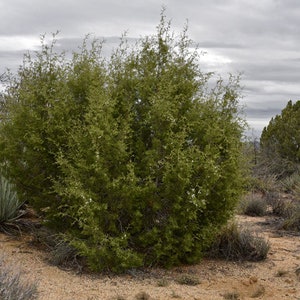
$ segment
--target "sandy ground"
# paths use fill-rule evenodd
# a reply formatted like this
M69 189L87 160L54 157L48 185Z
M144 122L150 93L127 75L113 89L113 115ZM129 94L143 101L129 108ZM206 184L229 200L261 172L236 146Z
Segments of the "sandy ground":
M197 299L201 300L236 299L300 299L300 273L300 245L300 235L295 233L280 231L274 226L274 217L254 217L238 216L238 222L267 237L271 246L268 258L262 262L248 262L238 263L205 259L198 265L176 268L167 271L158 269L127 275L117 276L78 274L74 271L67 271L51 265L47 262L47 253L31 247L27 236L17 240L0 233L0 253L8 264L19 268L24 272L23 276L38 283L39 300L89 300L108 299L112 300L147 299ZM178 284L177 279L186 275L196 277L199 281L198 285L193 286Z

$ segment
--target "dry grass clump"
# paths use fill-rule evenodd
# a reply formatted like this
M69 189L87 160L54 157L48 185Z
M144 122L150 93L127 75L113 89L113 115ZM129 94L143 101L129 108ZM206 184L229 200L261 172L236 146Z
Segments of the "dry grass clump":
M196 286L196 285L200 284L200 279L195 276L188 274L184 274L182 275L176 279L176 282L182 285Z
M274 174L259 174L259 170L256 170L251 182L251 186L250 190L261 193L264 195L278 191L279 186L277 176Z
M291 210L291 212L289 216L285 218L284 222L283 220L282 228L286 230L300 231L300 203L296 203Z
M239 210L241 214L249 215L250 216L262 216L266 215L267 211L267 204L265 198L263 197L259 194L255 193L252 193L248 195L241 201Z
M257 298L263 296L265 293L265 289L264 287L260 285L260 286L257 287L255 291L251 294L251 298Z
M240 299L240 297L239 293L234 291L235 292L228 292L223 295L223 298L226 300L236 300Z
M278 195L277 197L270 197L266 199L268 204L271 209L273 214L283 218L283 221L281 227L282 229L296 231L300 231L300 182L293 185L294 190L289 194L283 197Z
M117 295L116 297L111 298L111 300L126 300L126 298L125 297L121 295ZM90 300L89 298L88 300Z
M300 176L299 172L295 172L294 174L289 177L287 182L289 183L288 187L289 187L294 197L294 201L290 202L288 208L285 210L287 211L284 222L283 223L283 229L289 230L300 231Z
M276 274L275 276L278 277L283 277L288 274L288 271L283 269L279 269Z
M177 293L173 290L171 296L172 298L181 299L182 297Z
M14 269L5 265L3 258L0 258L0 300L32 300L37 299L37 286L35 283L31 283L24 280L21 277L22 274L20 270Z
M210 250L210 256L218 258L222 258L228 260L239 261L243 260L248 261L260 261L266 259L268 253L270 248L269 242L264 238L254 234L247 229L243 228L244 229L239 228L235 222L229 222L220 232L217 236Z
M42 246L45 250L49 252L49 263L56 266L69 268L74 269L81 272L84 267L84 264L81 259L79 255L77 250L67 240L64 235L55 233L46 227L42 227L32 232L34 238L32 243L39 247Z
M136 293L135 299L138 300L149 300L151 299L149 294L145 292L141 292L137 294Z
M291 201L290 201L279 196L275 197L269 197L267 198L267 202L270 207L272 214L277 216L280 217L286 217L290 214L291 208Z
M167 279L163 278L161 279L159 279L157 283L157 286L160 287L165 287L169 285L169 281Z
M62 266L66 264L76 263L77 267L79 264L77 258L78 254L76 249L68 242L59 237L57 238L57 242L56 244L51 252L50 259L50 263L56 266Z
M282 179L280 182L280 184L283 190L284 191L288 193L294 193L298 190L300 189L300 176L299 172L296 172L291 175L287 177Z

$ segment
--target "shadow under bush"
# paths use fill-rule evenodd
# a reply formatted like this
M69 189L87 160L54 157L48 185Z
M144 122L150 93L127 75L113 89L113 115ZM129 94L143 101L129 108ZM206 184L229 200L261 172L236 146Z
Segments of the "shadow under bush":
M209 256L216 258L220 258L228 260L239 261L260 261L266 259L270 246L268 241L264 238L259 236L252 233L247 229L243 228L239 228L237 224L233 222L228 223L216 237L214 242L209 250Z
M32 231L33 239L32 243L36 246L41 247L49 253L49 263L56 266L64 268L71 268L81 272L85 265L76 248L68 241L67 237L62 234L58 234L48 228L44 227L40 227Z

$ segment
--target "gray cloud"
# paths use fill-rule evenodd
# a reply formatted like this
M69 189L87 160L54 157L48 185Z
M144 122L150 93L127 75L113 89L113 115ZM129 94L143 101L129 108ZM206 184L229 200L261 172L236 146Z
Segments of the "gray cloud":
M74 0L54 0L50 1L30 0L12 0L8 1L0 0L0 73L7 67L14 69L22 60L22 55L28 48L36 49L40 34L55 32L60 29L58 48L74 49L81 44L83 37L88 33L93 33L100 38L104 37L107 41L107 49L118 44L118 38L124 31L128 30L128 36L135 39L155 32L155 28L159 21L161 8L165 4L167 17L172 20L172 27L176 32L181 31L188 18L189 34L199 48L207 53L201 61L201 65L205 71L214 71L224 76L230 73L243 72L242 83L244 87L244 97L241 102L245 107L248 122L257 130L258 134L273 115L279 113L289 100L298 100L300 96L299 74L300 60L300 17L300 4L298 0L262 0L258 1L246 0L185 0L150 0L146 1L134 0L129 1L109 0L88 0L84 1ZM30 48L23 39L31 40Z
M62 1L58 0L48 1L32 0L28 1L18 0L10 0L0 6L1 11L0 16L0 35L18 35L22 34L26 35L39 34L46 32L54 32L57 30L63 30L64 34L72 36L91 32L95 32L100 35L107 34L108 31L115 30L115 34L119 34L123 31L128 29L139 23L143 26L148 23L152 25L159 19L159 12L161 8L161 1L150 0L146 3L136 0L127 1L109 0L89 0L84 2L77 0L66 0Z

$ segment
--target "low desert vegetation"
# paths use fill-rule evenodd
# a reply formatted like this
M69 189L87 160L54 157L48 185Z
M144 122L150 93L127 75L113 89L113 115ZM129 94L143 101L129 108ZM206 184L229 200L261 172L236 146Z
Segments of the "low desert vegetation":
M300 138L299 134L300 122L300 101L292 102L290 100L280 114L272 118L267 126L263 130L260 140L260 157L258 167L266 176L273 176L276 180L277 186L281 186L281 188L284 192L293 193L299 188L300 181L300 154L299 150Z
M200 284L201 283L199 278L197 276L189 274L181 274L176 280L177 283L182 285L186 285L195 286Z
M283 277L287 275L289 272L287 271L289 270L281 269L277 271L275 276L278 277Z
M182 297L177 293L173 290L171 296L172 298L177 299L182 299Z
M282 226L283 229L297 231L299 232L300 230L300 203L299 203L292 205L292 210L290 206L290 210L289 216L284 219Z
M162 278L157 281L157 286L162 287L166 287L170 284L169 280L166 279L166 278Z
M149 294L145 292L141 292L137 294L136 294L134 299L137 300L150 300L151 298Z
M112 298L112 300L125 300L127 299L123 296L119 295L117 296ZM88 298L88 300L89 300L89 299Z
M262 195L258 193L252 192L243 197L239 204L238 211L239 213L251 216L263 216L267 214L267 203L265 197L262 197Z
M289 101L286 106L279 115L273 117L263 131L259 142L256 140L250 143L245 143L246 155L252 157L252 176L248 183L249 196L243 198L239 206L239 212L250 215L263 215L266 207L268 214L273 214L281 219L281 224L280 228L295 231L300 231L300 152L299 153L300 143L299 131L300 125L300 101L293 102Z
M263 237L259 236L248 229L239 227L235 221L232 221L222 228L222 229L217 236L209 252L210 257L220 258L233 261L260 261L266 259L268 253L270 248L269 242Z
M300 202L299 197L298 186L300 182L296 183L293 181L299 176L292 175L293 186L291 184L288 193L286 190L286 185L282 185L282 180L277 180L277 188L272 187L272 191L267 191L262 194L260 189L256 190L255 189L250 192L245 196L241 198L240 202L237 208L237 212L240 214L243 214L251 216L256 216L273 215L279 218L281 224L278 224L278 228L295 231L300 231ZM283 179L285 183L290 181L289 177Z
M0 173L0 231L8 233L11 233L17 229L17 225L14 221L21 217L22 214L20 210L22 203L19 199L15 186L5 177Z
M37 293L37 287L36 283L30 282L27 281L20 270L18 270L14 265L14 268L10 267L5 261L3 257L0 258L0 300L32 300L37 299L38 294Z
M40 226L36 227L32 227L30 232L31 238L31 245L40 249L42 249L48 253L48 261L51 265L58 266L61 268L66 268L76 270L77 272L81 272L85 266L76 248L72 246L66 237L62 234L58 234L54 231L44 226Z
M251 298L258 298L264 295L265 293L265 289L264 287L260 285L260 287L259 285L251 295Z
M291 175L281 180L280 183L283 191L288 193L297 194L300 190L300 175L298 171Z
M223 295L223 299L228 300L239 300L240 298L240 294L238 292L234 291L235 292L228 292Z

